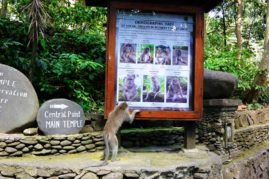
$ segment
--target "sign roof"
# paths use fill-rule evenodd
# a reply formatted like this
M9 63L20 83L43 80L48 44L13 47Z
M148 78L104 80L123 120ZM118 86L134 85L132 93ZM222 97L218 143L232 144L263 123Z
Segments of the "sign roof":
M221 0L170 0L169 3L174 4L176 4L188 6L199 6L204 8L205 12L207 12L214 8L215 7L223 1ZM96 6L107 7L109 0L85 0L86 5L89 6ZM133 2L139 2L144 3L142 2L157 3L155 2L162 3L167 3L167 0L120 0L118 1L128 2L126 1Z

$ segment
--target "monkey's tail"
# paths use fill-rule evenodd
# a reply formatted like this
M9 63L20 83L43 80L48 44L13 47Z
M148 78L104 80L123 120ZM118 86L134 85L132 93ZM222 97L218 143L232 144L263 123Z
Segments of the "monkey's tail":
M108 164L108 160L110 152L109 141L108 143L109 139L109 134L104 133L103 135L105 144L104 157L104 159L102 163L100 164L95 165L91 166L88 167L99 167L104 166Z

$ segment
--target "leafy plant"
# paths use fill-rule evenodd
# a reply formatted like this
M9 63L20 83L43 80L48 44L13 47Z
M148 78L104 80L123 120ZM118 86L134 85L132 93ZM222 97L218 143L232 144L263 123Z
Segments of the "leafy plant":
M105 47L104 24L106 20L106 8L92 8L83 6L80 1L72 4L64 0L45 0L43 1L45 11L49 14L50 18L47 22L47 28L43 30L44 36L38 36L38 46L36 60L36 69L37 69L33 83L41 102L53 98L67 98L76 101L86 110L98 112L102 112L104 103L104 77ZM10 18L0 18L0 62L15 67L28 76L31 66L32 50L27 48L28 38L27 32L30 23L27 17L26 11L21 11L32 0L22 0L10 5Z
M247 108L249 109L247 110L254 110L261 109L263 106L259 103L256 101L252 102L254 103L248 104Z

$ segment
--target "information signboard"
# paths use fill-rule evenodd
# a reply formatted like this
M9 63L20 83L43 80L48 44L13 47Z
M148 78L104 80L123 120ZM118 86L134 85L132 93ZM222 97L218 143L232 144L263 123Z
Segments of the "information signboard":
M110 7L110 15L108 39L108 55L106 77L106 107L105 116L113 109L115 105L126 100L131 109L140 109L142 112L137 116L141 119L173 119L196 120L201 118L202 108L203 54L203 42L202 38L203 26L203 21L202 10L198 8L190 9L186 8L166 7L151 7L144 3L144 6L134 3L114 2L112 1Z
M127 101L130 107L146 110L193 110L192 104L193 98L192 88L193 46L193 17L188 15L181 15L162 13L119 10L117 11L116 28L116 44L117 78L116 103L120 102Z

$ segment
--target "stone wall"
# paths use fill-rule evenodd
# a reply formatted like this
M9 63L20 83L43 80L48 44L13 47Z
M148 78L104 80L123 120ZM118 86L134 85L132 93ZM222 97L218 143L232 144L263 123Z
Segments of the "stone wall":
M232 147L233 147L233 143L228 141L225 136L226 132L225 130L225 126L233 126L233 121L235 113L233 109L232 111L226 110L228 111L222 110L212 110L208 109L204 111L204 116L201 122L198 123L198 142L204 144L208 147L210 151L213 151L218 154L221 155L225 156L227 153L226 149Z
M158 170L150 170L142 169L139 171L128 171L130 170L121 171L105 169L87 170L89 171L76 170L60 168L53 169L51 168L40 168L22 167L24 168L13 166L0 166L0 178L8 177L8 179L33 179L35 178L42 179L46 178L51 179L72 179L76 178L81 179L149 179L153 178L168 179L182 178L203 179L208 179L206 178L218 179L212 176L213 174L210 168L205 169L201 168L191 167L179 167L169 170L170 169Z
M252 151L253 153L249 156L250 155L243 157L245 158L240 158L227 165L224 166L222 170L223 175L223 179L232 179L230 178L237 179L268 179L269 173L269 148L258 151L256 150Z
M171 127L169 128L162 128L142 129L129 129L121 130L121 144L122 146L127 148L132 147L139 147L158 146L166 146L177 145L179 149L183 147L184 136L183 138L184 133L184 129L181 127Z
M172 153L165 152L152 154L152 153L124 153L119 154L119 160L112 163L110 160L108 165L99 167L89 167L92 165L96 164L96 162L100 163L99 159L93 159L94 154L89 154L71 155L71 157L67 157L55 156L53 159L48 156L38 157L27 157L21 160L11 159L6 159L0 160L0 178L32 179L34 178L39 179L97 179L173 179L180 178L191 179L221 179L221 169L222 165L220 157L213 153L201 150L198 150L194 153L180 153L176 152Z
M234 141L235 145L236 143L236 148L239 150L246 150L263 143L269 141L269 122L268 124L252 126L247 128L235 130Z
M25 136L21 134L0 134L0 157L13 156L21 156L26 154L41 155L53 155L70 153L89 152L94 152L98 150L104 150L104 143L102 135L99 131L94 133L89 133L70 135L61 135L39 136Z
M221 100L208 100L206 107L204 110L204 116L201 122L198 123L198 142L204 144L212 151L222 156L224 162L231 158L239 155L243 151L251 148L265 142L269 141L269 123L267 123L260 125L253 123L252 126L244 126L244 128L235 129L235 120L237 115L236 112L236 107L232 108L233 103L220 103L216 104L216 101L221 102ZM242 121L248 121L247 120L239 119ZM265 121L260 119L259 121ZM247 117L249 115L244 115Z

